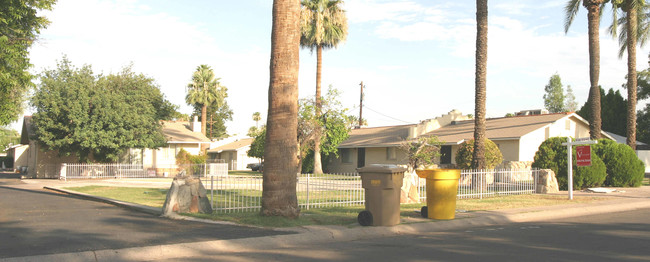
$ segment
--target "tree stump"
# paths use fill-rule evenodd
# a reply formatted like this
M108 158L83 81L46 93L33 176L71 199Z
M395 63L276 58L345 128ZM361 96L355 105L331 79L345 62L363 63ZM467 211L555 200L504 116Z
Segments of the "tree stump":
M180 177L175 177L169 190L166 196L166 199L162 210L164 215L170 215L173 213L200 213L211 214L213 211L209 200L207 197L206 190L199 179L188 176L182 176Z

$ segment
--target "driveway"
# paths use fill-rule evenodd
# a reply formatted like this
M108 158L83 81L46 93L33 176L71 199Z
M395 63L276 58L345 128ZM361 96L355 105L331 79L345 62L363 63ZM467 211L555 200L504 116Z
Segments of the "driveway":
M22 183L16 175L0 174L0 258L110 249L216 240L245 238L285 234L289 233L275 230L229 225L209 224L187 221L172 220L138 212L103 203L85 200L43 190L31 190L15 187Z

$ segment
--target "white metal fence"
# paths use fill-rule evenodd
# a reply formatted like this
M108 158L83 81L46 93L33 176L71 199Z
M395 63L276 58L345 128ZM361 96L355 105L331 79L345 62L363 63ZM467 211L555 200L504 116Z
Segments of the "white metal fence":
M535 193L537 183L539 175L539 169L533 169L532 170L526 169L519 170L505 169L496 169L494 170L462 170L458 188L458 199L481 198L498 196L503 195L530 194ZM426 179L420 178L420 185L419 190L421 202L426 202Z
M59 173L59 178L64 180L71 179L92 179L121 178L144 178L167 177L174 177L181 174L191 175L197 177L224 176L228 176L228 163L222 163L193 164L189 165L161 165L153 167L145 167L140 164L121 164L117 163L95 164L76 164L66 163L61 165Z
M304 209L342 206L361 205L365 203L365 194L361 184L361 178L357 173L350 174L325 174L321 175L301 174L297 175L297 195L299 206ZM524 194L534 194L539 170L462 170L457 195L459 199L492 197L501 195ZM213 209L219 213L244 212L259 211L261 207L262 189L263 178L261 174L246 176L239 176L209 177L203 178L203 183L211 196ZM426 202L426 179L420 179L419 191L421 202Z
M351 174L325 174L321 175L305 174L299 174L297 177L297 183L296 187L299 206L304 209L339 206L359 205L364 203L364 192L361 186L361 180L358 174L353 173ZM219 213L225 213L259 211L261 207L262 189L263 179L261 174L246 176L238 176L230 175L226 177L211 177L203 178L203 183L208 190L212 200L212 206L215 211Z

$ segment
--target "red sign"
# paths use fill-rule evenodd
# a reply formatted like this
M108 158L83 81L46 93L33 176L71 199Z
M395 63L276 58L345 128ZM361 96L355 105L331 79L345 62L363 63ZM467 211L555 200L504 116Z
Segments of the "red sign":
M577 166L591 166L591 147L587 145L588 146L576 146L576 153L577 157L576 162L577 162Z

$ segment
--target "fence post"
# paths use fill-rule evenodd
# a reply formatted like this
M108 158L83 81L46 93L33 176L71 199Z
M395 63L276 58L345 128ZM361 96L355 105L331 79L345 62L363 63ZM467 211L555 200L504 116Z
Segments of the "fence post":
M60 178L58 179L64 179L67 183L66 173L67 165L66 163L62 163L61 165Z
M308 211L310 207L310 189L309 191L310 183L310 175L311 174L307 173L306 188L306 198L307 200L306 207Z
M210 185L211 193L211 205L213 210L217 209L216 208L214 197L214 176L210 176L210 181L211 181Z

